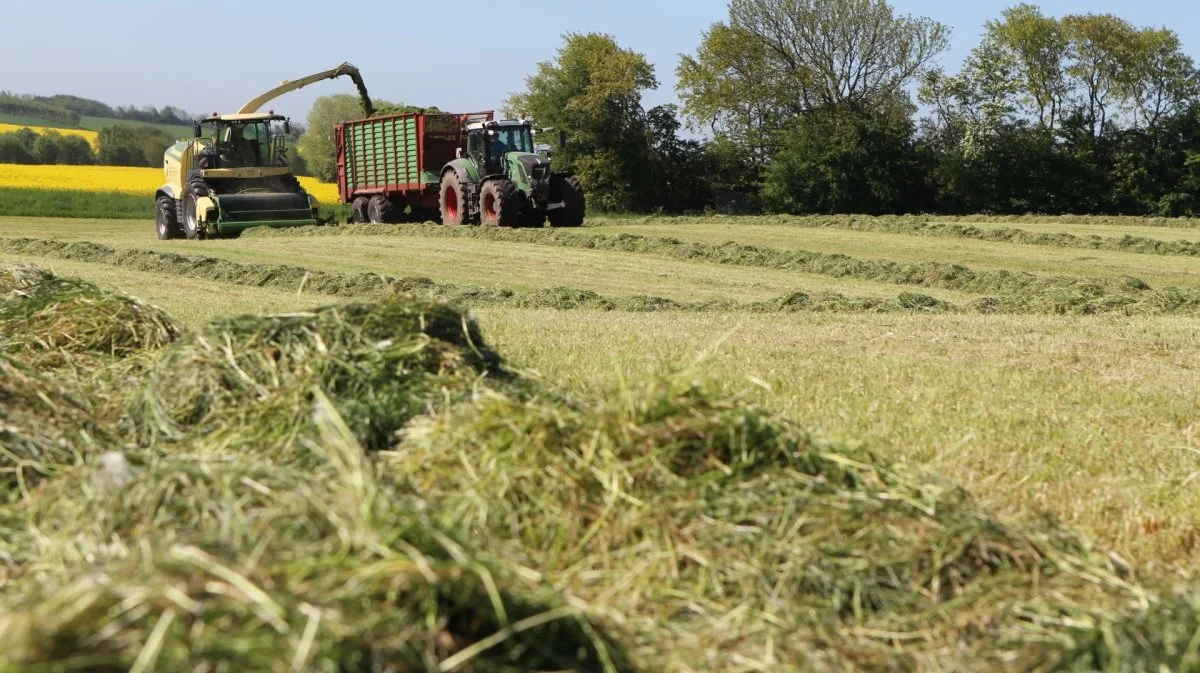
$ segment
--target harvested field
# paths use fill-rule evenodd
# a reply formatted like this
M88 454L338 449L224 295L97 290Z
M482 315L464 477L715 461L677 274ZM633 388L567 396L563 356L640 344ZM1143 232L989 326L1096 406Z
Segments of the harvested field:
M147 222L0 219L0 274L1 355L0 514L0 670L131 670L421 670L530 671L1185 670L1200 663L1188 645L1198 623L1200 501L1192 493L1200 445L1200 289L1189 253L1066 246L1062 237L992 240L937 231L690 218L678 221L599 220L579 232L443 229L420 225L253 231L237 241L158 242ZM1124 220L1120 226L1187 243L1188 222ZM986 221L1020 230L1087 226L1086 219ZM1120 240L1115 224L1096 222L1096 237ZM131 324L123 333L63 326ZM74 313L91 301L91 323Z

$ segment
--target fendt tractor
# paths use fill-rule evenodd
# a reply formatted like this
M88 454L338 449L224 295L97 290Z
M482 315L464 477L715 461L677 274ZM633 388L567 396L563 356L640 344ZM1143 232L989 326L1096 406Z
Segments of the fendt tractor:
M459 115L419 113L384 116L342 123L336 127L336 156L340 199L351 206L350 221L380 223L439 218L444 225L477 224L496 226L543 226L547 220L555 227L578 227L584 223L585 197L579 181L569 174L552 172L550 157L535 151L533 123L527 119L496 121L491 112ZM565 134L558 133L559 148L566 144Z
M234 114L215 114L195 123L194 139L177 143L166 150L164 157L165 184L156 192L156 226L159 239L187 238L200 239L212 236L235 237L248 228L258 226L282 227L319 224L318 201L302 188L289 166L287 142L291 124L285 116L258 112L262 105L279 96L321 80L349 76L357 86L366 115L374 112L359 70L346 62L336 68L282 84L251 100Z

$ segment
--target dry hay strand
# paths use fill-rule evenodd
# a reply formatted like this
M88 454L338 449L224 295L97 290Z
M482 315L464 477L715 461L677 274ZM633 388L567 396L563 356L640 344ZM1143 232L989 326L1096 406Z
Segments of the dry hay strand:
M109 455L50 484L4 518L22 531L54 531L53 535L25 534L4 550L22 573L0 600L0 670L164 670L345 671L473 671L503 673L539 670L628 671L620 650L591 623L584 607L571 604L528 570L474 550L451 530L428 519L429 504L378 473L330 402L318 396L314 421L320 432L309 448L318 460L302 468L238 454L189 457L172 454Z
M55 381L46 378L29 368L0 355L0 502L11 500L27 492L36 483L79 461L82 455L94 450L97 441L104 437L85 397Z
M36 268L3 266L0 272L0 351L35 359L41 364L58 364L66 353L122 358L143 350L159 348L175 339L180 331L174 320L162 310L133 298L108 292L82 280L58 277Z
M144 441L177 440L186 434L199 437L221 430L212 441L235 442L257 450L295 444L297 429L304 426L314 389L329 395L369 449L390 445L394 431L413 416L467 395L483 376L506 378L497 355L486 346L475 322L461 312L441 304L395 295L370 303L349 303L296 314L268 316L243 316L215 321L162 351L135 403L134 417Z

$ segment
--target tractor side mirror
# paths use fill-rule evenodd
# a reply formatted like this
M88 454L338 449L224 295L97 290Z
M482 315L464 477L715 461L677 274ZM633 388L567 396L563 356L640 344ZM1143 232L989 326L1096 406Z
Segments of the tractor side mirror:
M284 120L283 125L283 132L285 136L290 136L291 134L290 120Z
M558 133L558 145L559 149L563 149L566 147L567 139L567 135L565 130L560 130Z
M198 139L202 137L202 130L201 125L198 121L193 124L193 132L194 138Z

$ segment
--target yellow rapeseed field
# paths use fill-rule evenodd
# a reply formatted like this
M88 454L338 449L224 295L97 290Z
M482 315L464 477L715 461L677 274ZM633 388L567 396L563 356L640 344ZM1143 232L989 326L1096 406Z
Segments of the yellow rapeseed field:
M0 164L0 188L8 187L95 192L116 192L134 195L144 195L148 199L152 199L156 189L165 183L164 173L161 169L105 166L77 166ZM303 187L323 204L338 203L337 185L320 182L312 178L301 177L300 181Z
M78 136L84 138L95 148L98 143L98 132L84 129L66 129L24 125L19 125L0 123L0 134L18 131L23 128L27 128L39 134L49 131L54 131L66 136Z

